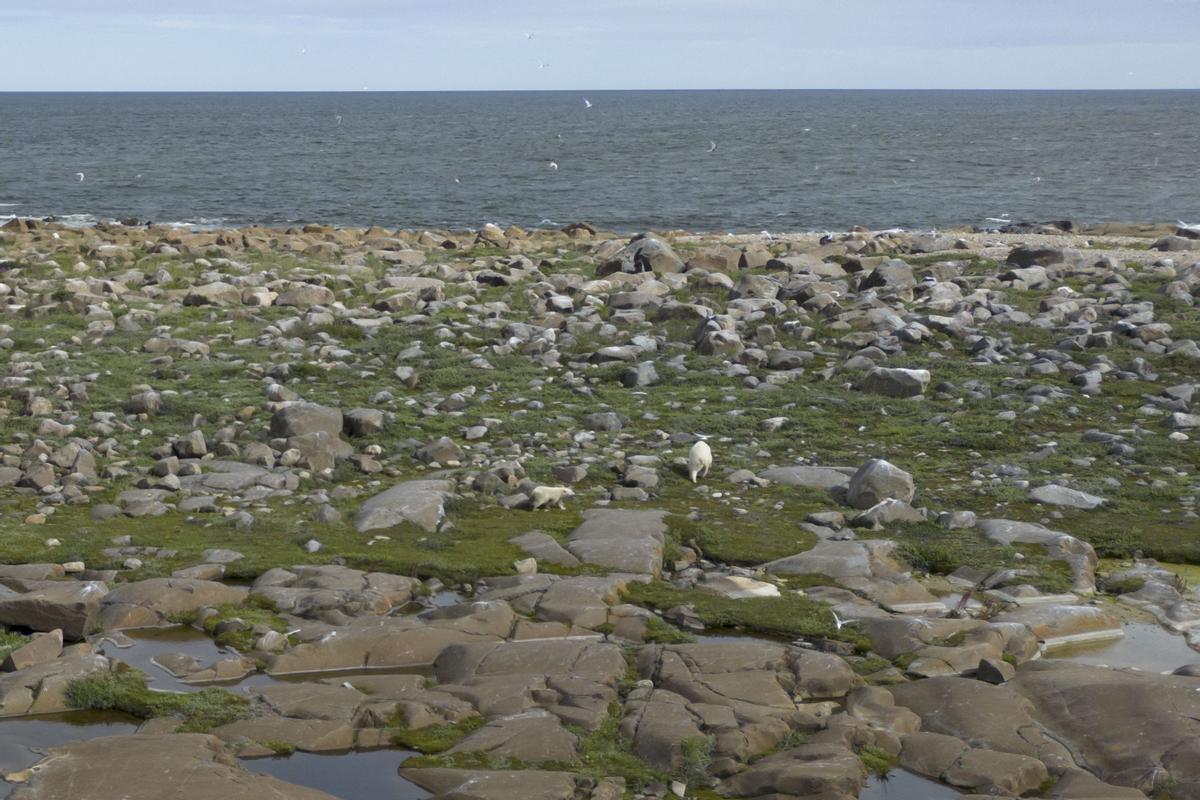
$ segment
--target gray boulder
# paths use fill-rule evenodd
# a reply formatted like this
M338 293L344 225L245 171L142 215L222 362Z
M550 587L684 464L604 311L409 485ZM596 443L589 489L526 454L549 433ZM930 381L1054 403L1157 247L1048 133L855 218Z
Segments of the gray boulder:
M846 501L852 507L863 510L869 509L884 500L892 498L911 503L915 495L915 486L911 475L883 459L871 459L862 466L850 480L846 493Z
M876 367L868 372L859 385L860 390L868 393L900 398L916 397L923 395L931 379L931 373L927 370Z
M365 501L360 507L354 522L355 529L361 533L372 530L389 528L404 522L410 522L430 532L435 531L445 515L444 502L451 495L451 482L440 480L417 480L399 484Z

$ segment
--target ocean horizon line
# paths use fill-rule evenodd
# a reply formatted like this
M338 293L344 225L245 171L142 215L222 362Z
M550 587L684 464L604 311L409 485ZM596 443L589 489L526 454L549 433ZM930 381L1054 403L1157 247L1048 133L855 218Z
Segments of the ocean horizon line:
M550 94L601 93L643 94L656 93L926 93L934 94L971 93L1061 93L1084 94L1187 93L1200 92L1200 86L1194 87L1121 88L848 88L759 88L751 87L729 88L570 88L556 89L534 88L492 89L217 89L206 90L186 89L0 89L0 95L50 95L113 94L140 95L169 94L173 95L284 94L307 95L427 94Z

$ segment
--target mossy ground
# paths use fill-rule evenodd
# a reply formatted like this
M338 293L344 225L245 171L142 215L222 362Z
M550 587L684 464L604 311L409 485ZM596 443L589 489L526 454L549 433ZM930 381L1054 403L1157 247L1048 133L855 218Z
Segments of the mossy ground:
M431 475L398 447L407 438L456 437L481 417L501 418L488 440L526 442L525 469L537 481L550 483L555 449L567 443L583 413L611 408L627 421L623 432L599 434L597 443L660 455L666 464L654 504L670 511L672 545L693 541L714 561L753 565L808 549L816 540L796 524L809 512L837 507L826 493L785 487L749 488L722 483L725 471L809 459L816 463L855 466L872 456L886 457L915 475L918 505L1047 523L1093 543L1104 557L1125 558L1136 552L1173 562L1200 563L1200 542L1177 500L1195 483L1189 455L1159 433L1136 440L1137 454L1126 464L1106 456L1106 445L1083 441L1087 429L1124 430L1157 424L1139 413L1142 395L1157 392L1170 381L1105 381L1101 397L1081 398L1066 374L1039 376L1035 382L1062 388L1070 397L1030 412L1020 397L1030 378L1014 378L1012 365L972 365L963 343L911 346L889 365L928 367L936 383L976 381L993 395L983 400L896 400L864 395L849 387L853 374L824 381L813 377L822 368L840 363L841 355L821 343L806 376L778 391L747 391L725 374L721 358L696 356L686 345L669 344L665 355L688 353L687 373L660 367L661 384L644 391L623 389L616 380L621 365L586 365L582 360L598 343L583 335L564 361L587 381L587 397L518 353L485 353L495 370L478 370L469 364L479 345L495 338L469 304L504 300L515 320L528 311L528 298L520 288L488 288L470 294L450 283L447 293L464 301L422 325L391 325L369 335L348 322L301 333L351 352L349 359L321 358L311 351L282 352L262 338L263 327L296 315L293 309L219 309L184 307L161 313L156 323L173 326L172 337L210 343L215 356L154 363L140 350L148 331L113 331L92 347L82 310L64 300L54 312L14 324L12 353L41 354L60 346L72 352L72 370L100 374L76 409L83 421L95 412L118 410L139 383L166 393L164 411L112 436L134 466L148 466L147 447L192 429L195 416L206 433L232 421L242 407L256 408L247 425L265 430L262 367L287 362L292 374L284 382L308 399L346 409L365 405L384 388L398 397L396 424L370 440L384 449L389 475L365 476L340 467L333 478L369 494L395 481ZM479 496L451 504L452 530L437 535L401 525L372 545L350 525L359 499L335 500L342 522L315 524L309 507L287 502L249 508L257 520L251 532L233 528L221 514L93 521L87 507L60 507L43 526L23 524L35 500L7 494L0 502L0 562L82 559L96 567L119 566L101 553L113 536L130 535L135 543L179 550L174 559L149 559L131 578L159 575L195 562L206 547L231 547L247 557L231 566L230 577L249 578L273 566L343 560L350 566L459 581L513 571L512 563L525 555L507 539L536 527L562 539L580 521L579 513L614 480L596 463L566 511L508 511ZM957 565L1013 556L974 535L924 527L888 531L918 568L941 572ZM971 476L973 471L998 462L1026 468L1033 483L1058 477L1109 499L1101 512L1055 510L1033 503L1010 483ZM712 432L716 461L713 478L696 488L672 462L686 454L686 446L667 447L656 435L658 430ZM1177 335L1200 335L1200 310L1169 304L1159 291L1165 279L1145 273L1132 283L1132 296L1155 300L1158 317L1174 326ZM1104 354L1119 365L1143 356L1166 376L1195 379L1195 364L1137 351L1119 338ZM423 415L417 401L471 387L480 391L464 414ZM397 354L419 341L425 354L415 360L422 384L409 390L390 377ZM324 269L327 265L295 255L247 255L250 267ZM1052 346L1058 335L1030 325L1000 330L1018 346ZM16 414L0 417L0 438L33 437L38 420ZM783 346L808 349L839 334L816 321L812 340L778 328ZM568 247L544 271L595 273ZM1062 569L1031 556L1043 588L1062 586ZM1031 309L1049 292L1004 290L1008 303ZM186 260L154 256L143 267L164 267L180 278L192 268ZM652 327L684 341L693 324L673 321ZM442 260L499 255L491 248L435 254ZM92 502L108 501L131 484L117 479ZM722 291L689 287L691 299L724 300ZM996 265L974 258L964 274L994 273ZM777 432L760 430L763 420L780 415L790 420ZM905 257L920 270L945 256ZM309 555L300 546L314 536L326 547ZM438 326L451 330L453 347L442 347ZM1052 455L1035 455L1047 441L1058 442ZM382 275L386 264L368 262L372 274ZM1016 420L1000 420L998 413L1016 409ZM311 477L304 490L330 484Z
M66 701L70 707L83 710L104 710L119 711L141 719L165 717L178 717L180 722L177 732L201 732L248 717L252 712L249 701L223 689L209 688L189 693L156 692L148 688L145 675L134 669L121 669L114 672L83 677L71 681L66 688Z
M627 587L625 597L631 602L660 611L683 605L691 606L708 628L727 629L788 639L800 637L837 639L860 644L860 635L848 628L836 629L828 606L789 591L776 598L757 598L731 599L695 590L680 589L662 582L644 584L634 583Z
M608 777L625 778L627 792L636 792L653 783L660 782L670 777L653 769L632 752L632 743L619 732L623 713L619 704L613 703L607 716L595 731L587 731L573 727L569 728L578 738L578 756L574 762L531 764L478 752L444 753L466 735L457 735L457 731L436 732L428 737L421 735L421 731L411 731L412 736L393 740L399 744L419 749L418 744L438 749L423 750L430 755L415 756L405 761L405 768L446 767L468 769L504 769L509 770L532 769L570 772L576 776L597 779ZM706 742L706 747L690 745L689 752L693 754L687 765L689 770L701 769L712 744ZM440 728L455 728L459 726L436 726ZM683 777L682 768L676 777Z
M243 604L223 604L215 607L215 613L206 617L203 624L204 630L211 635L215 633L220 623L231 620L241 620L247 627L237 630L227 630L215 635L215 643L222 647L231 647L240 652L250 652L259 634L254 631L255 626L265 626L277 632L286 633L288 629L286 621L278 615L277 610L268 599L255 595L250 595Z

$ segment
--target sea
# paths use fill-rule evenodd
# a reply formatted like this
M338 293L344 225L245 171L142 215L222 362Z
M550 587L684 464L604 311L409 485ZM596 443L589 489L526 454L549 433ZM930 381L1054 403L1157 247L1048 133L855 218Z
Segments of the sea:
M1200 91L578 91L574 92L338 93L0 93L0 216L52 216L74 224L127 218L208 228L250 224L279 226L312 222L409 228L476 228L487 222L546 228L583 220L614 231L684 229L707 232L845 230L853 226L916 229L1057 220L1200 222Z

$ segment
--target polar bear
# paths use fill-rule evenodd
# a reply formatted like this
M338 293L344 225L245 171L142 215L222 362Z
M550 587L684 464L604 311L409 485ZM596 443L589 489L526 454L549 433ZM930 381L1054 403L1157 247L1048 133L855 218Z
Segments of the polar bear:
M688 470L690 478L693 483L697 482L698 477L706 477L712 465L712 450L706 442L702 439L694 443L688 455Z
M564 499L576 496L572 488L563 486L538 486L533 491L531 495L532 502L530 507L535 510L555 505L559 508L565 508Z

